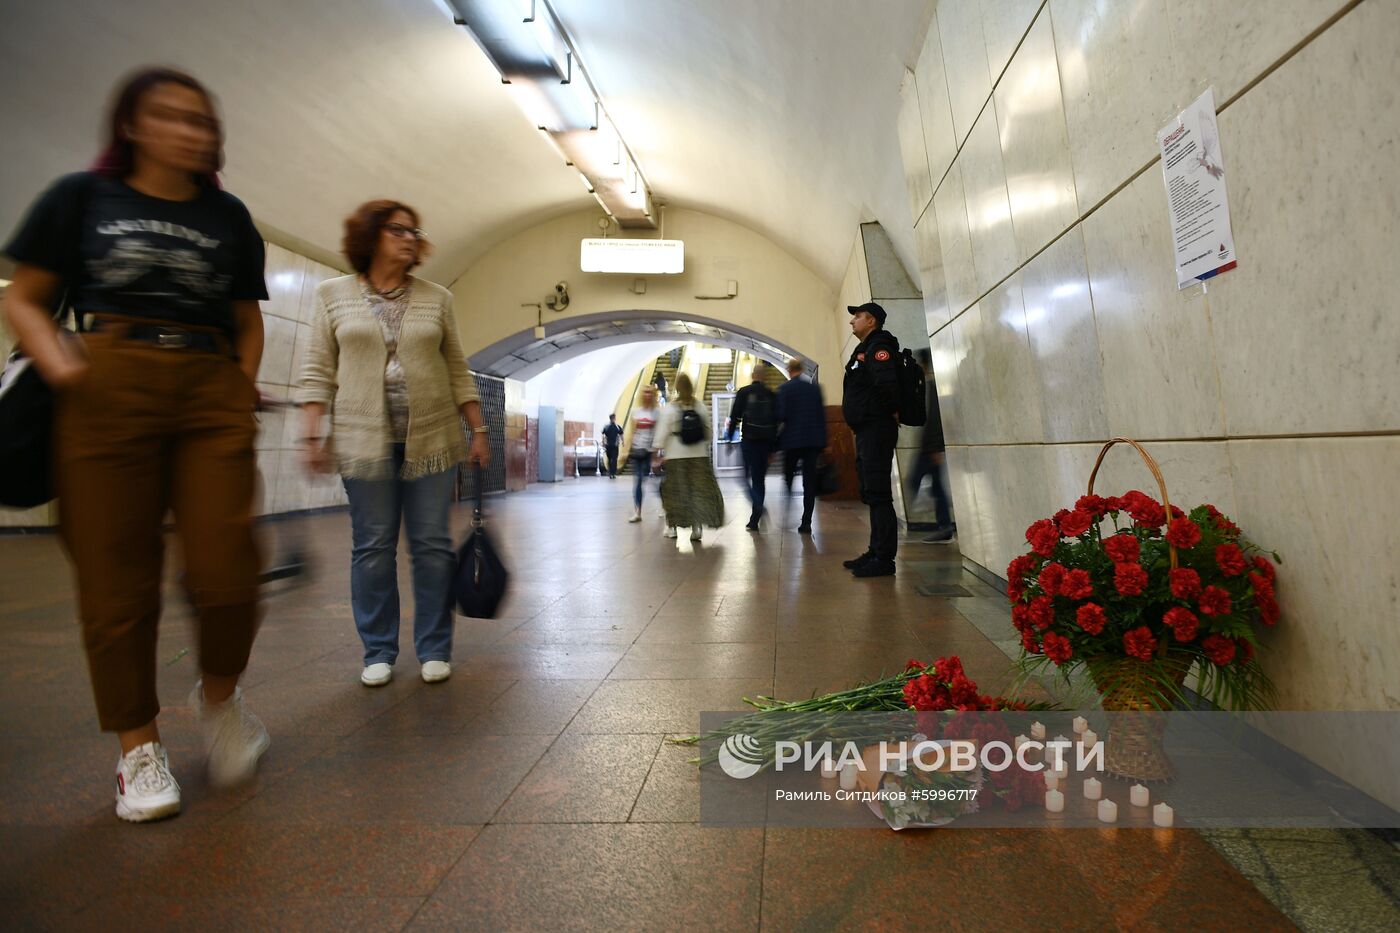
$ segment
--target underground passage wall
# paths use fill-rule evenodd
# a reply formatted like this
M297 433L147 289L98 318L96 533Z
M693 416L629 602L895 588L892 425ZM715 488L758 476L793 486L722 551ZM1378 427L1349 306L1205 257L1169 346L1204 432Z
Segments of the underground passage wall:
M1142 439L1160 461L1175 503L1212 502L1237 519L1251 539L1283 556L1279 594L1284 614L1263 658L1285 709L1395 709L1400 706L1400 508L1389 491L1400 477L1400 318L1392 310L1400 279L1396 192L1400 190L1400 61L1394 52L1400 5L1386 0L1272 3L1140 2L940 2L916 66L901 89L900 139L908 186L964 556L1004 576L1009 558L1024 551L1024 529L1080 496L1101 441L1117 434ZM1184 293L1176 290L1167 199L1154 133L1208 87L1214 88L1239 267ZM1132 453L1112 451L1101 490L1153 489L1151 478ZM1312 735L1296 739L1298 747L1344 772L1349 756L1369 753Z

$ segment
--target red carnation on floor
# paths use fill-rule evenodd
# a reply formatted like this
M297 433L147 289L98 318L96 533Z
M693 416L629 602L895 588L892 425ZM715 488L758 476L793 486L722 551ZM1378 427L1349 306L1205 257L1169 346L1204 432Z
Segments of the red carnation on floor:
M1193 599L1201 593L1202 582L1197 571L1189 568L1177 568L1169 571L1169 578L1172 595L1176 598L1186 600Z
M1039 586L1046 595L1053 596L1059 593L1065 574L1065 568L1058 563L1050 562L1043 567L1038 579Z
M1068 639L1058 635L1054 632L1046 632L1044 639L1044 654L1059 666L1065 663L1072 655L1072 648Z
M1256 555L1252 559L1252 563L1259 573L1271 582L1275 580L1275 568L1273 564L1264 557Z
M1201 614L1212 616L1221 616L1228 615L1231 611L1232 605L1229 593L1221 587L1213 586L1208 586L1201 595L1199 603Z
M1180 642L1190 642L1197 636L1199 627L1199 619L1193 612L1183 607L1173 607L1166 612L1163 618L1163 622L1172 628L1175 639Z
M1237 638L1235 642L1237 649L1237 654L1236 661L1242 665L1248 664L1253 659L1254 653L1254 648L1251 642L1246 638Z
M1157 648L1157 642L1147 626L1141 626L1127 632L1124 636L1123 641L1125 652L1130 656L1146 661L1151 660Z
M1032 524L1026 531L1026 538L1035 553L1045 557L1052 557L1055 547L1059 541L1060 535L1053 521L1045 518Z
M1094 523L1094 516L1088 512L1076 508L1059 521L1059 525L1062 535L1069 537L1076 537L1087 533Z
M1197 525L1188 518L1180 517L1172 520L1166 534L1166 540L1171 544L1180 549L1190 549L1201 541L1201 533Z
M1234 658L1236 651L1236 645L1233 640L1219 635L1210 635L1203 639L1201 645L1203 650L1209 659L1218 666L1228 665Z
M1075 509L1085 511L1096 519L1104 516L1109 510L1109 502L1105 498L1092 494L1082 496L1075 502Z
M906 662L905 671L914 670L924 670L925 666L923 663L916 659L911 658Z
M1049 628L1053 621L1054 616L1053 601L1048 595L1034 598L1029 605L1029 617L1032 624L1036 629L1043 630Z
M940 682L949 683L956 677L963 674L964 670L959 656L951 655L936 659L932 667L934 675Z
M1105 612L1101 606L1093 603L1086 603L1077 609L1076 618L1077 623L1085 632L1094 635L1101 633L1107 621Z
M1140 557L1140 545L1137 538L1129 532L1112 535L1102 543L1105 551L1114 563L1136 563Z
M971 681L960 671L949 681L949 693L954 704L960 709L971 708L975 709L978 702L977 684Z
M1115 587L1122 596L1133 596L1141 594L1148 582L1148 574L1138 563L1120 563L1115 566Z
M1088 599L1093 593L1092 583L1088 571L1081 569L1072 569L1065 574L1060 586L1060 594L1074 600Z
M1229 543L1216 546L1215 557L1217 564L1226 576L1238 576L1244 573L1248 566L1244 553L1236 544Z

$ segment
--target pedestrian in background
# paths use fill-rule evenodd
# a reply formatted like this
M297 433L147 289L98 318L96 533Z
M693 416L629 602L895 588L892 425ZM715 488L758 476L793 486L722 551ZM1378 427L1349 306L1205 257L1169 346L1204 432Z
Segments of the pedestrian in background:
M375 688L390 682L399 648L400 604L396 558L401 524L406 525L413 568L415 648L424 682L437 683L450 677L453 631L449 594L457 563L448 517L458 464L465 460L484 465L489 461L487 430L476 387L460 345L450 291L410 274L431 251L415 209L394 200L374 200L361 205L345 222L343 251L356 273L322 282L317 288L308 348L301 373L302 445L305 463L316 472L339 471L349 499L352 529L351 593L353 617L364 648L361 683ZM469 446L460 421L465 417L472 433ZM330 411L330 431L322 424Z
M608 474L610 479L616 479L618 457L623 429L616 423L616 414L609 414L609 424L602 429L603 444L608 466Z
M900 363L900 347L894 335L883 329L887 313L874 301L849 308L852 332L860 341L846 364L843 388L843 415L855 434L857 467L862 501L868 506L871 526L869 547L864 554L843 563L858 577L894 576L897 547L897 519L893 505L891 470L898 433L898 367Z
M954 538L956 530L952 517L951 503L946 484L945 442L940 413L936 383L931 367L931 354L926 349L919 354L926 375L927 413L922 433L919 456L915 461L908 487L908 498L911 503L916 500L925 476L930 480L930 491L934 501L936 526L933 534L923 539L924 543L946 543Z
M182 797L159 732L156 649L160 615L165 516L170 511L183 546L186 588L195 607L200 678L189 699L203 726L210 781L218 786L250 778L270 741L265 727L246 707L237 683L247 664L257 625L259 557L253 534L257 375L263 350L264 246L245 206L218 184L225 140L212 96L196 79L160 67L137 73L119 89L109 117L109 144L92 171L63 176L35 203L4 251L19 265L3 300L6 324L56 397L55 458L61 539L74 565L84 645L100 726L119 737L115 814L134 823L178 814ZM76 339L56 328L50 311L64 293L87 333Z
M701 541L704 526L720 527L724 520L723 499L716 481L710 457L710 421L695 394L692 381L686 373L680 373L675 380L676 398L665 411L659 424L657 441L664 470L661 493L667 524L666 537L675 537L677 527L691 527L691 541Z
M797 531L802 534L810 534L817 493L819 458L828 445L828 433L824 402L821 390L804 372L804 362L794 357L787 364L789 379L776 392L776 416L779 428L778 445L784 456L784 478L789 495L799 466L802 474L803 496L803 512Z
M744 463L751 507L751 516L745 528L755 532L763 515L766 495L766 476L777 434L776 401L774 394L765 384L766 364L757 360L753 366L751 383L738 391L732 404L726 437L731 440L737 428L741 433L741 452Z
M651 468L659 412L656 406L657 393L654 387L648 385L641 392L641 407L631 412L632 431L629 449L629 461L634 477L634 512L628 522L637 523L642 522L643 487Z

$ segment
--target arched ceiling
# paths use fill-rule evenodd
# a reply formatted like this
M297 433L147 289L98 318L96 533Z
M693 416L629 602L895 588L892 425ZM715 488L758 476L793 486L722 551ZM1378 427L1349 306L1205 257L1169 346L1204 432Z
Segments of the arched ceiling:
M476 45L435 0L122 0L49 0L6 5L0 36L0 84L6 91L0 140L0 226L7 234L36 194L54 175L86 166L96 151L104 102L119 75L142 63L166 63L191 70L219 94L228 132L226 182L261 222L320 259L336 253L344 214L365 198L392 195L420 207L438 250L423 274L448 284L495 242L546 218L591 204L577 176L528 122ZM895 129L899 80L927 20L927 0L883 0L879 5L820 0L560 0L555 7L577 43L600 93L661 201L702 208L761 231L835 286L842 276L857 221L880 219L912 269L913 244Z

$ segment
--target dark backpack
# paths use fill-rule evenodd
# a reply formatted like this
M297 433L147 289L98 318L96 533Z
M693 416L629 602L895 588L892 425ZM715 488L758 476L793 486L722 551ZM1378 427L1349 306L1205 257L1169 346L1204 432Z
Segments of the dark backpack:
M704 424L698 412L690 407L682 410L678 435L683 444L691 445L701 442L705 437L705 431Z
M908 426L923 426L927 418L927 405L924 369L914 358L910 349L905 348L900 356L898 375L898 419L901 424Z
M742 433L745 440L757 442L770 442L776 437L775 408L773 396L769 391L755 391L748 397L742 416Z

